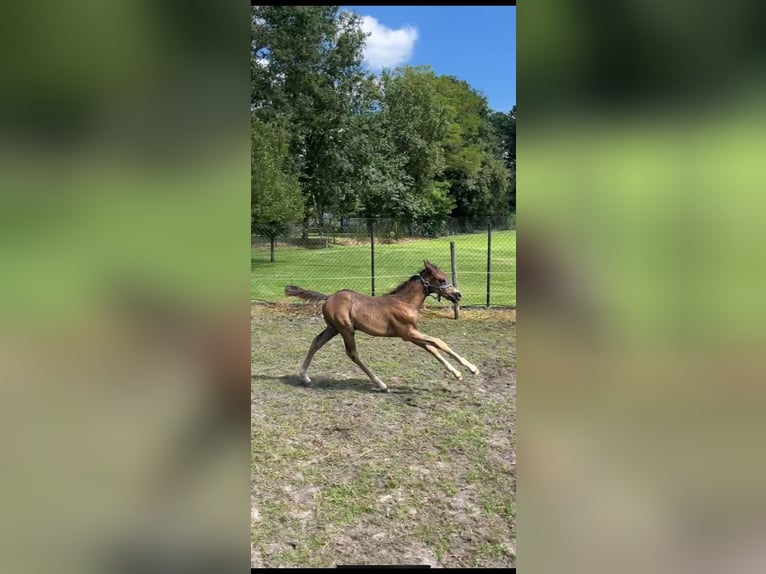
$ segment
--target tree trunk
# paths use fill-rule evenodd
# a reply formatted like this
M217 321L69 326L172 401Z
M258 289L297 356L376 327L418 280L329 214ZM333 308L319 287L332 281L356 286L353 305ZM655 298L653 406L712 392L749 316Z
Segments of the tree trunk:
M274 263L275 259L274 255L275 251L275 248L276 238L277 237L273 236L270 239L270 262Z

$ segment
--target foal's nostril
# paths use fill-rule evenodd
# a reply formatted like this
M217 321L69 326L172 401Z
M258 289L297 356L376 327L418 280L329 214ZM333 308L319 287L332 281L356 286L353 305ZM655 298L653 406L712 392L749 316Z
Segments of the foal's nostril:
M457 300L459 300L463 297L462 296L461 292L457 291L456 290L455 295Z

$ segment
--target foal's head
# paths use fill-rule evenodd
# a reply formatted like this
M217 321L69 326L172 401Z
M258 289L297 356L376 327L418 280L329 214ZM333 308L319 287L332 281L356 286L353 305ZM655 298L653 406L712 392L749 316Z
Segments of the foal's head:
M436 294L439 300L442 296L457 304L461 299L462 295L448 280L444 272L427 260L424 260L425 268L421 271L419 275L426 289L428 294Z

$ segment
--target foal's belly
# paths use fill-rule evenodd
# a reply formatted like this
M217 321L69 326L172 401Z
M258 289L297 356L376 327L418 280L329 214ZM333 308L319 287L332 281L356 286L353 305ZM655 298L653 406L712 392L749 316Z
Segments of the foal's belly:
M369 326L360 326L355 327L359 330L369 335L374 336L393 337L397 335L392 328L372 328Z
M396 334L388 321L372 316L362 315L354 318L354 328L372 336L387 336L385 337L395 336Z

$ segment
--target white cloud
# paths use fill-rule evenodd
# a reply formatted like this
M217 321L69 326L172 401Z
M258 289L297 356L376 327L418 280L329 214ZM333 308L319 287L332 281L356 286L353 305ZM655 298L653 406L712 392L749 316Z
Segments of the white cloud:
M371 16L363 16L361 24L364 32L370 34L366 39L364 50L364 61L372 70L379 70L385 67L394 67L408 61L412 54L415 43L418 37L418 30L411 26L406 26L395 30L387 27Z

